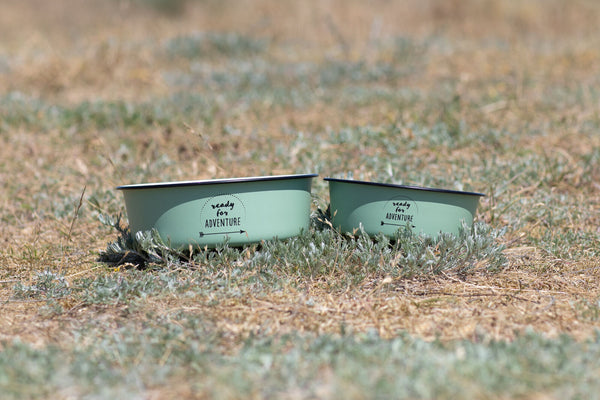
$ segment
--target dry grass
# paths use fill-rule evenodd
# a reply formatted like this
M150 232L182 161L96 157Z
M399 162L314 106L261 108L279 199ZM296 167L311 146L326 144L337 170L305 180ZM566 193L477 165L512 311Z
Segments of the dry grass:
M600 15L600 5L593 1L373 1L282 2L263 0L230 2L188 1L182 15L166 15L130 1L51 1L0 1L0 94L19 93L53 107L73 108L90 101L149 103L174 94L165 73L200 68L226 71L237 63L220 56L192 61L167 57L161 49L167 39L196 32L236 32L243 36L269 39L262 56L265 64L324 63L331 59L375 65L394 56L374 43L392 37L408 37L415 43L433 41L415 72L389 82L389 90L409 89L429 100L402 107L397 103L373 100L358 104L328 97L311 86L311 100L300 106L280 104L267 97L248 106L241 100L223 103L211 122L193 121L148 124L134 133L130 127L104 129L93 124L69 126L45 123L46 114L32 115L30 124L0 124L0 207L3 227L0 236L0 340L20 339L35 346L54 344L68 347L70 331L99 319L114 327L126 320L143 321L150 314L168 315L180 311L205 316L224 335L224 347L235 348L248 336L296 332L327 333L376 331L386 339L404 332L426 339L509 339L529 328L552 337L567 333L580 340L594 335L598 324L594 303L600 298L600 266L594 242L578 243L576 238L560 248L592 256L556 257L541 240L547 234L583 233L598 238L600 170L597 165L585 165L586 157L600 148L597 132L600 110L596 89L600 67L600 49L596 32ZM414 138L410 124L433 125L445 116L440 106L448 103L448 93L459 98L455 116L476 131L503 130L517 134L500 137L498 146L513 150L516 158L525 153L560 163L561 173L553 165L538 171L537 179L507 176L501 194L498 181L479 189L491 193L483 202L478 219L508 232L503 238L509 263L505 270L494 274L481 270L464 277L446 275L412 278L370 277L360 284L342 290L318 279L279 288L248 289L241 297L222 294L214 306L214 293L179 296L153 296L131 308L123 304L89 305L69 297L59 300L62 313L43 312L44 301L13 298L14 283L31 283L39 271L50 270L63 275L70 284L82 278L120 273L97 261L97 255L116 234L98 223L95 212L114 214L124 209L119 198L109 196L115 186L141 177L133 166L141 164L152 180L152 171L174 180L293 172L303 167L293 160L259 159L255 162L231 162L276 143L292 147L295 139L285 131L322 133L358 126L402 125L401 137ZM511 157L494 152L494 145L475 141L449 150L446 162L424 146L411 151L414 159L437 161L426 171L451 176L458 160L477 162L492 153L510 171ZM567 212L556 225L541 212L549 206L539 192L547 190L549 200L563 199ZM540 209L540 218L520 221L505 210L513 204ZM343 145L328 143L320 147L324 157L336 158ZM233 141L222 132L229 126L243 133ZM174 162L162 168L152 165L162 154ZM486 177L470 176L472 186L483 185ZM107 201L94 211L92 196ZM354 163L355 173L374 173ZM191 88L204 95L211 89ZM321 171L324 176L345 171ZM317 194L324 195L324 187L316 186ZM84 192L82 210L77 204Z
M177 310L200 313L209 316L220 329L230 333L234 345L250 335L308 332L320 334L339 334L341 329L357 332L376 331L382 338L394 338L401 332L407 332L427 340L441 338L445 340L462 339L478 340L483 336L496 340L511 339L525 328L531 328L550 337L566 333L580 339L588 337L594 333L595 324L581 321L572 303L584 291L587 296L596 297L595 279L578 279L576 286L569 280L557 277L551 282L539 282L521 281L520 274L512 272L491 278L486 275L468 282L461 282L451 279L429 279L425 282L409 281L384 283L376 282L370 287L340 293L315 285L309 285L301 292L291 288L261 296L246 295L244 300L232 299L215 306L207 306L209 298L198 298L187 304L177 303L173 309L163 302L156 304L158 313L162 314ZM389 286L395 287L389 292Z
M160 78L161 67L168 63L136 43L196 30L231 30L269 36L279 45L272 58L305 58L302 48L308 48L313 59L340 50L340 36L351 49L350 58L359 56L371 35L430 35L440 31L455 43L452 56L433 52L426 72L406 84L425 89L451 77L460 77L456 91L466 104L480 101L482 82L496 82L487 90L494 94L515 91L512 100L464 108L463 117L470 122L517 129L531 123L541 127L549 121L528 117L544 99L544 86L576 79L583 84L594 79L593 68L598 66L600 56L592 40L585 40L599 11L594 2L578 2L578 6L567 7L558 1L547 8L535 2L481 2L470 8L462 2L406 2L401 5L387 2L366 8L358 3L342 7L336 1L309 5L254 2L252 6L191 2L187 13L174 19L126 3L90 4L28 1L3 3L3 51L12 68L0 76L0 86L4 92L17 90L64 104L83 100L151 98L167 92ZM53 145L61 140L61 132L52 131L44 133L19 130L3 135L3 164L2 181L23 182L14 193L4 192L1 200L5 214L14 214L18 218L3 229L3 256L6 279L26 279L38 268L64 268L67 275L91 268L94 257L92 253L112 237L89 221L77 221L70 241L65 236L72 216L55 219L39 218L35 209L25 213L19 206L41 190L50 176L58 193L76 196L92 177L105 191L127 179L114 160L102 166L90 165L91 157L110 152L110 146L97 131L86 132L87 138L58 149ZM565 326L548 311L529 320L502 317L529 313L521 310L544 309L543 296L555 299L550 311L560 310L573 318L568 302L579 293L591 294L592 287L582 284L596 277L594 265L577 266L560 259L558 275L532 273L518 269L523 264L547 263L543 256L531 258L535 248L508 249L514 269L500 275L466 283L444 280L418 283L417 290L399 289L400 303L416 306L420 301L440 295L444 319L463 321L462 307L485 308L490 314L473 321L507 325L492 328L499 336L509 336L515 326L535 323L548 332L562 332ZM264 137L278 137L280 126L313 127L336 127L377 123L403 111L386 109L386 104L368 104L352 113L340 113L337 106L318 102L307 109L292 109L274 112L266 109L260 118L240 113L233 124L243 128L260 124ZM513 146L539 152L562 152L567 160L598 146L598 138L577 133L578 123L599 110L572 106L559 109L560 118L571 120L567 130L544 137L524 137ZM429 317L414 316L404 321L411 307L400 305L386 308L401 321L389 324L431 336ZM476 45L486 39L507 41L512 47L505 52ZM445 337L469 336L472 332L454 331L456 323L443 322ZM529 36L552 48L530 56ZM217 169L216 175L253 173L251 165L243 169ZM584 190L586 203L593 207L595 188L583 187L570 194ZM168 147L170 143L156 133L148 132L159 148ZM577 171L564 191L573 191L582 171ZM295 41L307 44L296 51L279 54L281 48L295 48ZM515 281L529 290L512 296ZM206 177L199 171L181 171L181 176ZM533 188L514 188L515 195L526 196ZM528 89L521 85L525 75L536 82ZM37 254L30 264L23 260L33 248ZM73 265L72 254L89 254ZM327 299L327 290L315 288L319 298ZM592 330L592 325L576 329L580 335ZM186 140L185 127L180 127L179 140ZM582 270L581 276L572 277L572 270ZM357 324L366 314L350 319ZM335 310L327 300L325 310ZM257 316L269 314L262 308ZM484 284L492 278L497 284ZM335 319L343 318L343 310ZM384 327L382 332L394 332Z

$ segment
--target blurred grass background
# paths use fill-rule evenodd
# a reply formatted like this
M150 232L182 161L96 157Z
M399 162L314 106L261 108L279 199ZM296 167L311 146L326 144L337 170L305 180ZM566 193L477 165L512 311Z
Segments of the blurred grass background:
M0 1L0 214L2 226L0 253L0 387L12 397L111 397L137 394L140 398L161 398L174 393L187 398L339 398L364 397L450 398L459 393L466 398L594 398L599 390L592 376L597 369L598 277L600 74L600 4L592 0L334 1L92 0ZM187 261L168 257L144 270L98 262L98 255L120 236L105 220L124 213L124 204L113 187L125 183L305 172L485 192L476 223L482 228L472 258L461 258L465 247L455 244L453 257L441 258L439 246L407 242L408 255L385 243L360 237L343 239L313 224L308 234L290 242L198 254ZM319 178L314 184L314 212L327 208L327 187ZM507 259L501 268L488 268L500 254Z

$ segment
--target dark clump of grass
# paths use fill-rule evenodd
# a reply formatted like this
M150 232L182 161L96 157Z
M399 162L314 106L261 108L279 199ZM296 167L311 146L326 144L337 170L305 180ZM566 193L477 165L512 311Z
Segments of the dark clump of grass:
M151 264L164 263L179 256L179 254L169 248L162 240L156 231L144 232L139 232L134 236L131 232L128 226L122 224L121 214L114 218L100 213L99 218L102 223L115 229L119 235L115 241L108 244L106 250L102 251L99 256L99 261L116 266L128 264L143 268Z

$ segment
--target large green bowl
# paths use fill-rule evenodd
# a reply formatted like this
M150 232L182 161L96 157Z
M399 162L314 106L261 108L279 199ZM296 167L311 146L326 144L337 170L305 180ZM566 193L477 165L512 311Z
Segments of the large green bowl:
M396 236L399 230L407 226L416 233L437 237L441 232L457 234L463 223L471 227L482 193L478 193L408 186L332 178L324 178L329 182L330 200L330 208L333 225L345 232L355 232L361 225L367 234L374 235L381 233L390 237Z
M156 229L163 240L174 248L201 247L213 247L227 240L230 245L237 246L278 238L283 239L297 235L309 228L311 197L310 193L312 180L318 174L305 174L239 178L124 185L116 188L123 192L131 231L135 232Z

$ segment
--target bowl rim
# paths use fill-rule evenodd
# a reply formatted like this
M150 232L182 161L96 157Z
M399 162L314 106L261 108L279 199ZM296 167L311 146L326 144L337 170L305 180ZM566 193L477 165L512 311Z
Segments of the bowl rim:
M466 191L462 191L446 189L435 188L406 185L387 183L346 179L339 178L325 177L324 180L334 182L348 183L365 185L406 189L424 191L443 193L456 194L467 195L480 196L485 197L486 195L482 193Z
M306 178L313 178L318 176L318 174L291 174L287 175L274 175L249 177L227 178L217 179L195 180L165 182L149 183L145 183L122 185L116 187L117 190L141 189L177 187L207 185L218 184L216 185L250 182L256 182L280 180Z

